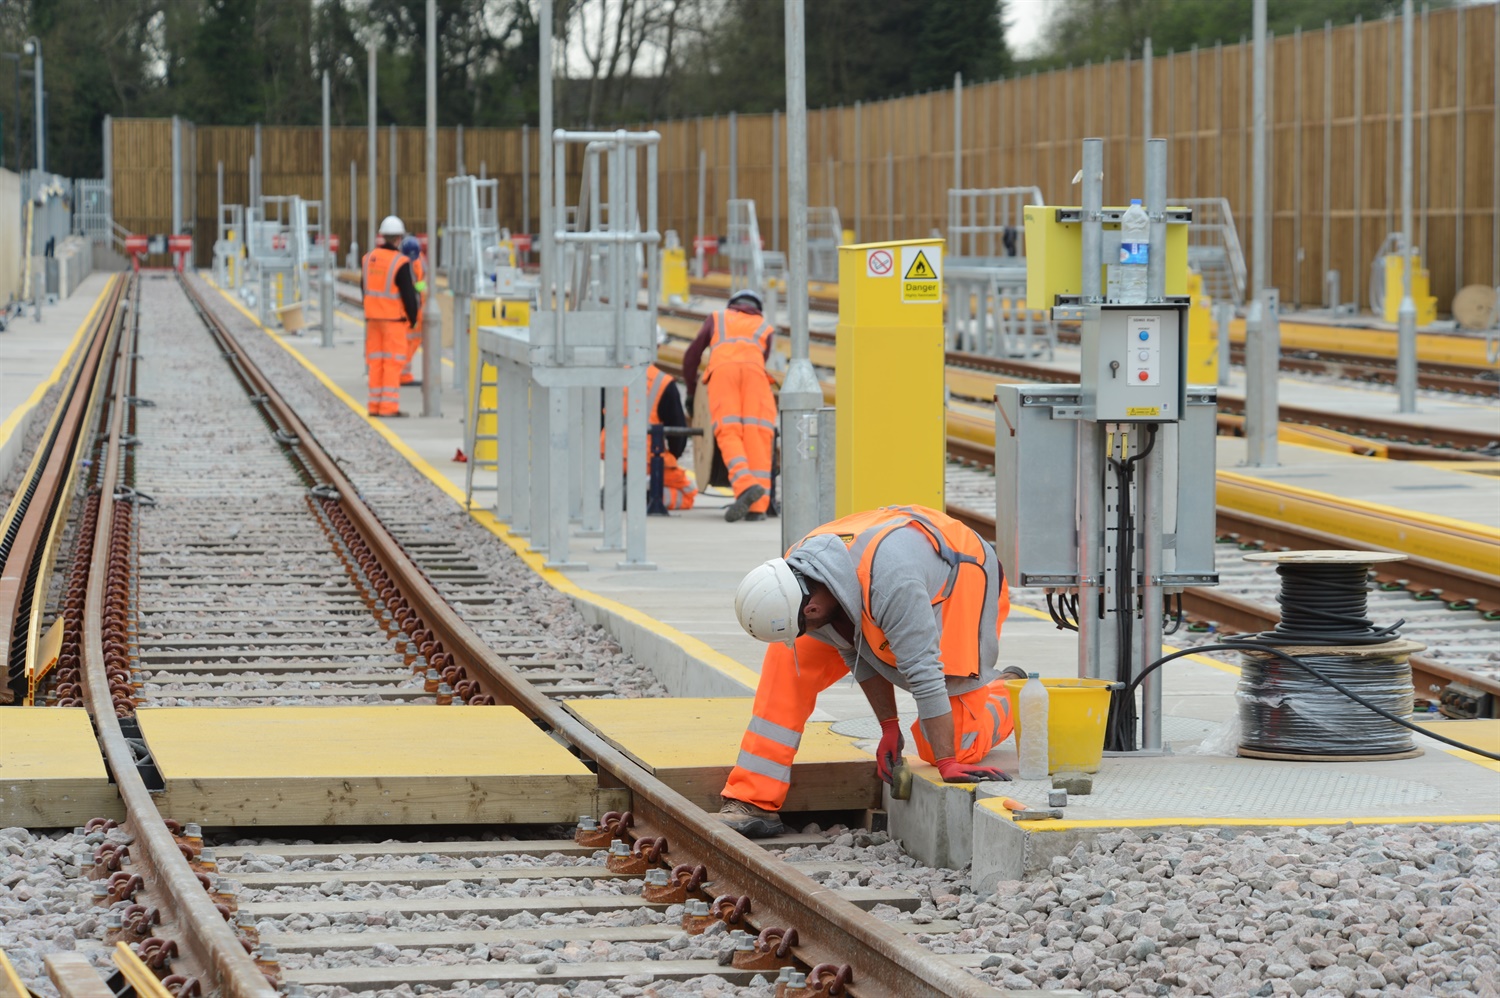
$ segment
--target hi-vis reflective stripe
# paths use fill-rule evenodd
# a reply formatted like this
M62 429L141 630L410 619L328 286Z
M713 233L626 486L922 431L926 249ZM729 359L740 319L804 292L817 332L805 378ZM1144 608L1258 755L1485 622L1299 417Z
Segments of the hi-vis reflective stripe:
M725 424L736 424L757 426L769 429L773 431L777 428L774 421L748 416L725 416L719 421L720 425Z
M737 766L742 769L789 785L792 773L790 766L777 763L743 749L738 753Z
M801 733L758 716L752 715L747 729L752 733L765 737L794 750L800 746Z
M367 286L363 288L364 293L370 297L393 299L399 298L399 292L395 287L394 281L396 273L405 258L398 253L390 262L386 269L384 287L380 290L373 289ZM367 284L370 262L378 250L373 250L365 258L365 281Z
M961 741L960 747L965 750L971 748L977 739L977 731L970 731L965 733Z
M985 706L993 720L993 740L998 741L1003 722L998 710L993 701L987 701Z

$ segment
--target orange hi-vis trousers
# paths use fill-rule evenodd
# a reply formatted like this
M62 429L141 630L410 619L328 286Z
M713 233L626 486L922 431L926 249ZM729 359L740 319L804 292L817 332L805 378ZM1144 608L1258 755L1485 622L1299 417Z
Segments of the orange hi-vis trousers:
M367 319L366 356L369 389L368 412L372 415L394 415L399 409L399 377L405 354L407 323L402 320Z
M663 455L663 502L669 510L689 510L693 508L697 493L696 487L685 470L680 467L675 456L668 452Z
M415 327L405 327L404 342L404 352L400 374L399 383L404 386L416 380L413 374L413 362L417 352L423 343L426 304L424 296Z
M773 444L776 425L776 404L764 365L734 362L717 366L707 384L708 399L715 442L722 456L734 494L738 497L753 485L761 485L767 493L749 507L749 511L764 513L769 509Z
M721 793L724 797L740 800L767 811L780 811L789 790L793 763L807 719L815 708L818 693L850 674L837 650L806 635L796 640L795 651L780 643L771 644L766 652L752 709L752 718L742 741L738 759ZM1001 679L951 700L956 759L961 764L976 764L1012 733L1014 716L1007 688ZM910 729L919 757L930 764L936 761L918 720Z

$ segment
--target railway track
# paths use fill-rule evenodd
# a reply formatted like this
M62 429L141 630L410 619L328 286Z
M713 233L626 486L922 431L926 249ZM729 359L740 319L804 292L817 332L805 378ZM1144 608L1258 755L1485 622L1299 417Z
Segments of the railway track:
M532 611L530 590L501 579L400 502L406 498L392 484L360 490L209 305L192 279L140 278L131 286L131 308L111 308L92 406L72 406L66 430L92 455L65 590L56 604L67 630L58 670L41 699L88 707L128 816L119 828L96 827L92 874L119 922L107 920L109 938L133 944L177 992L269 997L279 990L343 987L357 993L419 984L460 994L470 986L689 979L712 975L737 984L785 964L816 972L826 994L998 995L970 970L984 955L935 957L923 943L962 928L917 891L880 886L884 873L853 831L846 842L812 835L780 840L775 854L734 835L583 724L561 700L617 692L587 678L598 662L572 660L518 626ZM430 841L413 828L399 841L344 841L322 846L278 838L229 845L202 836L193 813L158 813L136 715L141 708L447 702L511 705L589 764L611 800L627 794L631 812L585 843L557 837L559 829ZM707 933L689 933L683 922L684 897L711 902ZM745 932L767 931L769 954L745 944ZM667 882L647 898L646 869Z

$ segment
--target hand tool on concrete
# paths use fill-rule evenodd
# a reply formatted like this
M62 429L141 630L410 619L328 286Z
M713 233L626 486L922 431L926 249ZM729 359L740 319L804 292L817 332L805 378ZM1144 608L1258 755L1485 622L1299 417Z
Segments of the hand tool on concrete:
M912 787L912 772L903 755L893 766L891 774L891 799L904 801L910 799Z
M1013 819L1017 821L1030 821L1062 818L1062 811L1054 809L1044 810L1036 810L1030 809L1023 803L1011 798L1001 798L1001 805L1011 812Z

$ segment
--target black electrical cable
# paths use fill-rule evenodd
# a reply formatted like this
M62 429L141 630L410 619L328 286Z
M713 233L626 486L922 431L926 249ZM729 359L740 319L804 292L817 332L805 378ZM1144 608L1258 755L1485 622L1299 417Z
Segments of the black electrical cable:
M1355 645L1378 644L1395 639L1404 619L1386 627L1376 627L1366 614L1369 565L1364 563L1329 563L1285 562L1276 567L1282 583L1278 597L1281 619L1272 631L1263 632L1263 636L1287 645Z
M1046 595L1047 607L1051 618L1059 630L1078 630L1076 624L1068 619L1066 615L1067 598L1066 594L1058 594L1058 604L1054 605L1054 594L1049 591Z
M1301 655L1301 661L1381 707L1380 716L1359 711L1351 715L1339 694L1314 677L1272 656L1263 657L1258 653L1245 655L1237 698L1242 729L1240 746L1260 751L1312 755L1396 755L1413 749L1411 733L1384 720L1390 715L1409 716L1415 706L1410 666L1395 656Z
M1135 522L1133 512L1133 480L1135 465L1153 452L1157 437L1157 426L1147 425L1148 444L1138 453L1122 460L1109 455L1108 461L1116 472L1116 591L1117 655L1116 676L1117 682L1128 683L1133 659L1133 623L1136 610L1135 589ZM1133 698L1112 699L1110 715L1106 722L1106 747L1116 751L1134 751L1137 714Z
M1183 649L1164 656L1149 665L1122 690L1116 692L1115 699L1133 701L1135 691L1144 678L1169 662L1188 655L1219 651L1231 651L1242 652L1251 650L1265 653L1295 665L1362 706L1404 727L1453 747L1479 755L1493 761L1500 761L1500 754L1455 740L1446 736L1421 728L1405 718L1397 716L1374 704L1333 678L1323 674L1319 669L1305 660L1255 638L1247 638Z

